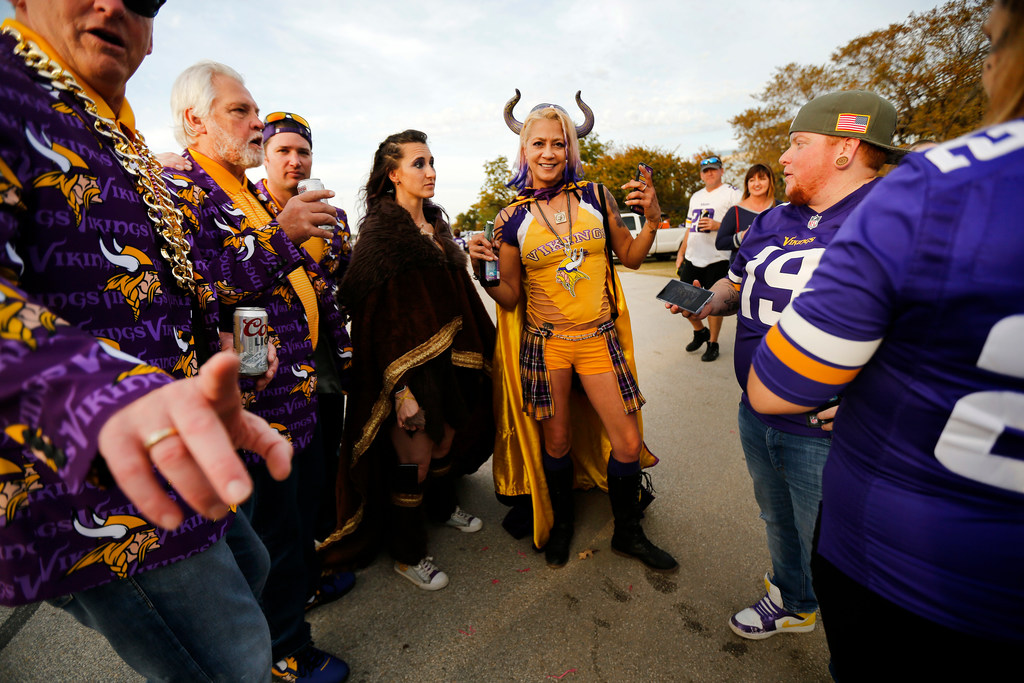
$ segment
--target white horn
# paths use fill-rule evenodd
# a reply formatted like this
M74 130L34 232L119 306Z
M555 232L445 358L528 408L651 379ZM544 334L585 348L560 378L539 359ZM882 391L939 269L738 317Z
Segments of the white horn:
M140 261L134 257L121 253L122 248L114 238L113 244L117 252L111 252L105 245L101 236L99 241L102 254L111 264L125 268L129 272L133 273L140 268Z
M30 144L42 155L56 163L63 173L67 173L71 168L71 164L69 160L52 149L50 140L45 133L41 133L42 143L35 137L30 129L26 127L25 132Z
M119 539L124 537L129 529L123 524L116 524L108 526L101 526L97 528L90 528L83 526L76 518L73 522L73 526L80 535L90 538L110 538ZM101 525L106 521L98 518L94 515L94 519Z

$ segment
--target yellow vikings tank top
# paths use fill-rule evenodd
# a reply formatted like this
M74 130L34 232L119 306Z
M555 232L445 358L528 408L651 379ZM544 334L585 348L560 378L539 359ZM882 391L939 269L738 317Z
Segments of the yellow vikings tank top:
M603 218L597 205L592 183L582 189L577 215L573 220L571 242L567 233L559 239L542 220L536 219L530 211L532 204L520 205L503 228L503 240L518 246L526 275L524 284L527 296L527 320L539 327L549 324L555 332L579 332L593 329L602 321L610 318L610 305L606 286L607 264Z

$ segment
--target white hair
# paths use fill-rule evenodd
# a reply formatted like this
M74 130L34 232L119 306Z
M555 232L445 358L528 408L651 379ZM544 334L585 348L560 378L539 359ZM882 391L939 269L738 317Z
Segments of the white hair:
M233 79L244 85L244 79L237 71L221 63L205 59L189 67L178 76L173 85L170 99L175 139L181 146L187 147L194 143L198 134L188 123L185 116L186 110L191 110L194 115L200 118L206 118L210 113L216 94L213 84L214 76L221 75Z

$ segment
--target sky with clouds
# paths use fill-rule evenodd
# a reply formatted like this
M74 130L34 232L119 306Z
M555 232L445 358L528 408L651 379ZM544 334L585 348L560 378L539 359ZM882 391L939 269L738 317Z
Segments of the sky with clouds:
M169 91L176 75L200 58L224 62L242 73L263 114L281 109L301 114L311 122L314 140L314 174L339 195L338 205L358 216L357 196L380 140L392 133L413 127L427 132L438 172L436 200L454 217L473 203L483 180L483 163L502 154L514 159L518 142L502 121L502 107L518 86L524 95L516 112L520 121L536 102L557 102L582 121L572 97L578 89L596 114L595 132L605 141L659 147L688 157L704 145L723 152L736 147L728 119L750 107L775 68L789 63L825 63L833 51L855 37L941 5L939 0L744 0L694 3L688 0L617 0L495 2L491 0L369 1L169 0L155 21L154 50L130 82L127 91L140 128L155 151L178 150L170 126ZM1 3L0 16L12 16L9 4Z

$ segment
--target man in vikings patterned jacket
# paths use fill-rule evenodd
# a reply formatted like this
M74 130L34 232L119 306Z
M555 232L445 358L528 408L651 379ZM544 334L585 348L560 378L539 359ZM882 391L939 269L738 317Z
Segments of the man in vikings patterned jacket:
M0 583L0 603L14 605L46 599L103 634L124 660L146 678L238 679L264 677L270 666L270 639L253 593L266 575L266 556L244 518L234 521L232 548L223 537L233 520L228 508L247 498L252 486L234 448L250 448L267 454L269 469L284 478L291 449L265 422L242 410L233 357L217 354L199 371L199 360L214 351L217 302L203 266L188 253L196 227L176 212L156 161L135 129L132 109L124 99L125 84L151 48L153 20L162 1L15 0L15 20L5 21L0 39ZM256 563L240 568L232 549L255 549Z
M312 647L310 626L303 617L308 594L320 577L312 526L316 496L309 493L323 482L323 445L317 417L317 364L333 363L344 368L344 353L349 342L327 278L313 251L321 257L327 231L337 224L336 210L320 200L334 195L327 191L305 193L291 198L279 212L260 200L259 191L246 179L245 170L263 162L263 125L255 102L238 73L223 64L205 61L186 69L173 85L171 101L178 141L187 147L184 156L191 170L167 171L166 182L186 199L199 192L197 250L209 266L214 287L223 303L220 323L223 331L231 328L230 304L265 307L273 343L278 347L279 371L266 390L246 394L248 408L268 421L291 441L296 453L292 475L284 482L274 482L261 462L250 461L256 491L244 509L272 557L272 568L261 600L272 634L275 668L282 673L325 667L340 679L348 668L342 661Z
M335 530L337 522L337 507L335 489L340 444L351 360L351 342L345 327L335 328L339 343L335 345L318 344L314 357L317 374L317 413L323 436L324 475L317 490L303 493L316 496L319 501L314 527L316 539L326 538ZM273 112L264 119L263 139L265 179L255 183L259 198L275 216L284 208L288 201L299 193L297 184L311 177L313 156L311 128L303 116L284 112ZM345 211L336 207L337 220L334 226L326 226L332 234L307 240L303 247L318 265L331 292L335 292L351 260L351 235ZM331 580L319 586L312 600L315 605L325 604L350 589L352 582ZM355 578L350 572L345 572L346 578ZM341 357L334 355L340 349Z

